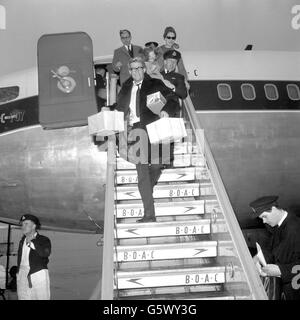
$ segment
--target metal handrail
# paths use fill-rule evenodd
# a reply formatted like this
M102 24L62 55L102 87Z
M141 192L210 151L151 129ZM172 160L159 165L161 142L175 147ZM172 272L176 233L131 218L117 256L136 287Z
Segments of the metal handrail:
M115 135L109 135L107 142L107 164L106 181L105 202L104 225L103 247L102 258L102 269L101 292L101 300L112 300L114 295L113 296L114 286L114 272L115 274L114 265L114 189L115 187L114 182L116 159L116 142ZM112 104L110 76L107 72L106 78L107 86L107 105Z
M103 249L102 258L102 271L101 294L101 300L113 300L114 276L114 186L115 164L116 155L115 154L115 136L113 135L108 137L107 167L106 180L105 204L104 223Z
M210 178L214 186L217 198L224 214L225 219L239 258L247 279L252 297L257 300L267 300L268 298L251 256L231 204L224 185L207 140L204 134L198 118L193 104L189 95L184 101L184 106L192 126L196 138L196 142L205 156L205 158L209 171ZM201 130L201 135L199 130Z

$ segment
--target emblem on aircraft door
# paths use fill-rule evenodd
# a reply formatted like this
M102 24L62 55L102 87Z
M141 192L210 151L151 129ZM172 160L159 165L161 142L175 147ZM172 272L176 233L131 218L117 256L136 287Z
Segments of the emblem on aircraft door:
M88 124L88 117L98 112L94 83L94 74L93 51L92 41L89 35L83 32L72 32L70 33L48 34L41 37L38 41L37 49L38 63L38 87L39 121L44 129L54 129L71 127L75 127Z
M74 90L76 86L76 82L73 78L69 76L70 73L74 73L75 71L69 69L69 67L65 66L60 66L56 71L52 70L51 71L52 75L53 73L52 77L57 79L57 85L58 89L65 93L70 93Z

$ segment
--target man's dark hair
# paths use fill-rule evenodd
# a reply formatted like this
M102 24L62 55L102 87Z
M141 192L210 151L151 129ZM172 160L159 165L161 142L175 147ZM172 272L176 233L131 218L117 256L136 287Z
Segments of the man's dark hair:
M123 33L127 32L129 35L130 36L131 36L131 32L129 30L125 29L121 30L120 29L119 35L120 33L120 37Z

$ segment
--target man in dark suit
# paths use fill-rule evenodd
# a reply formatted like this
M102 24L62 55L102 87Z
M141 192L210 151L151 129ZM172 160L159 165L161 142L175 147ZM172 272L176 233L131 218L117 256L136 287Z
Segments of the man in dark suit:
M176 109L175 116L179 117L180 107L179 98L184 100L187 96L187 89L185 84L185 80L184 76L176 72L175 71L177 65L179 60L181 59L181 55L179 51L173 49L165 52L163 56L164 60L164 69L161 73L164 79L164 84L173 90L176 96Z
M263 246L262 249L267 265L261 269L265 276L277 277L279 281L279 285L282 299L291 300L300 300L300 286L299 282L300 260L300 219L296 216L284 210L278 206L278 196L266 196L255 200L249 204L253 211L255 216L260 218L273 229L269 248ZM254 256L254 262L258 262L258 257Z
M176 109L176 97L173 91L166 87L161 80L152 78L145 73L146 69L145 64L142 58L137 57L130 60L128 66L131 77L124 83L119 93L116 105L116 109L124 112L125 121L127 121L129 130L131 130L128 140L129 145L132 142L139 145L139 149L137 154L137 161L135 161L138 177L138 186L144 206L144 217L137 222L156 222L153 195L153 188L156 184L160 176L164 163L165 159L157 153L152 150L147 133L146 126L162 117L174 117ZM154 114L147 106L147 96L158 91L166 98L166 103L161 111L159 115ZM169 157L173 156L169 152ZM133 138L137 135L137 139Z
M124 45L114 51L112 66L114 71L119 74L120 78L120 84L122 85L130 76L128 68L128 63L130 58L133 58L137 56L142 55L143 51L142 47L135 45L134 46L131 42L132 38L129 30L121 30L120 33L120 38L123 44Z

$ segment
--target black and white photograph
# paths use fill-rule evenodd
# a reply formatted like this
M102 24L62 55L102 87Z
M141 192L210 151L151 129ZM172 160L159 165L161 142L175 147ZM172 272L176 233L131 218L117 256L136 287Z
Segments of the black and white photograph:
M77 300L102 301L105 305L98 305L97 315L104 319L157 317L169 315L199 317L201 308L211 300L300 300L300 0L0 0L0 305L10 300Z

